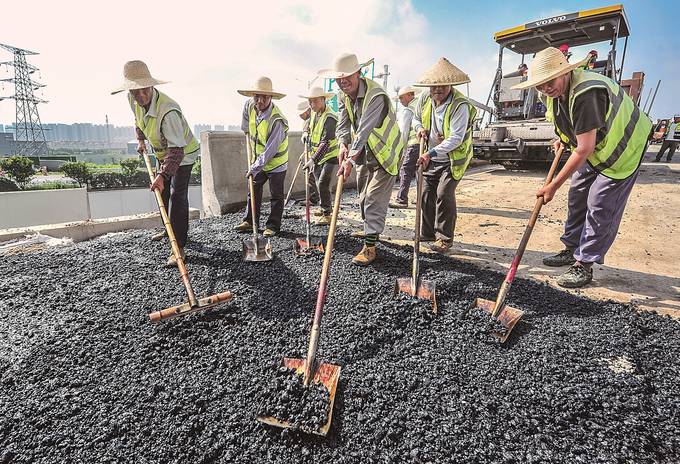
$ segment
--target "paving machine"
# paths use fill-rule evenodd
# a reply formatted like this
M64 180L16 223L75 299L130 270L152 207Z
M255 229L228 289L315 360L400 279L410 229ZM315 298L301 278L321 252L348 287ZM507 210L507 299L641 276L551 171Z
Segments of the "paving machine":
M566 43L571 47L609 42L610 49L606 57L598 61L596 55L587 55L583 65L618 82L638 103L644 81L644 73L634 73L632 79L621 81L629 33L629 25L622 4L560 15L532 22L495 33L494 40L499 44L498 65L486 104L492 110L487 125L481 124L473 131L473 145L476 158L490 161L510 169L530 169L536 167L547 167L553 159L552 142L556 137L552 123L545 120L546 109L535 89L513 91L512 87L526 79L522 69L507 74L503 73L503 57L505 49L521 55L522 62L549 46L558 47ZM620 59L616 59L618 39L625 39Z

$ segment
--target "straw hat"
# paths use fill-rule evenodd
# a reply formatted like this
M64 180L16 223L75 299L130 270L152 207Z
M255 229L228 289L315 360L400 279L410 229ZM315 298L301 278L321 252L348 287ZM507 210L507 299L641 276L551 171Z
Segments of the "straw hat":
M310 110L310 107L307 101L301 101L297 106L298 114L302 115L303 114L307 111Z
M255 83L252 89L247 89L237 90L238 93L244 96L251 97L257 94L260 95L270 95L272 98L277 100L285 97L285 94L274 91L271 79L263 76L258 78Z
M310 99L314 98L323 97L327 99L332 97L336 94L329 92L324 92L323 88L316 86L318 87L313 87L309 90L307 95L299 95L300 98L306 99Z
M355 73L373 62L373 58L363 63L360 64L355 54L344 53L336 58L331 69L323 69L318 72L318 76L329 79L335 79L347 77Z
M513 86L512 89L524 89L538 86L567 73L584 64L581 62L570 64L564 55L559 49L553 47L549 47L536 54L529 67L528 79L525 81Z
M401 87L398 92L397 97L400 97L408 93L412 93L417 94L421 92L421 89L415 88L414 86L408 85L407 86Z
M446 85L457 85L470 82L470 77L443 57L437 61L437 63L424 73L420 77L413 85L417 87L424 87Z
M113 95L125 91L140 89L162 84L168 83L168 81L164 81L158 80L152 77L148 68L144 62L137 60L125 62L123 73L124 79L123 85L110 93Z

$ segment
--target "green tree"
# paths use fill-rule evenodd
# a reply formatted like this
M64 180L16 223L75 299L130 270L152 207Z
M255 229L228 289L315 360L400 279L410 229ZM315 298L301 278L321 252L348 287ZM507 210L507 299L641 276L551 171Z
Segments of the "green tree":
M29 158L18 156L13 156L11 157L0 160L0 169L1 169L22 188L30 181L34 174L33 162Z
M86 162L68 162L63 165L60 169L66 176L76 181L79 185L81 187L88 184L92 179L93 173L91 169Z

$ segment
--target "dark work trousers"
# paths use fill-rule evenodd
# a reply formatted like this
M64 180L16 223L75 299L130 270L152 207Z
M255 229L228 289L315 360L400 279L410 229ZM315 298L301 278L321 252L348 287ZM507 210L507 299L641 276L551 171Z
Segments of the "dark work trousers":
M670 162L678 146L679 142L670 140L664 140L656 156L656 161L660 161L665 151L668 150L668 154L666 158L667 162Z
M599 173L586 162L583 166L572 175L568 196L568 212L561 240L568 249L574 250L574 258L581 262L603 264L607 252L615 240L627 201L638 176L639 169L626 179L618 180L611 179Z
M411 145L406 148L404 158L403 156L399 176L399 189L396 198L396 200L402 203L407 203L409 190L412 181L415 177L416 165L419 155L419 145Z
M421 237L435 238L437 233L445 240L453 240L455 225L457 217L455 191L459 181L454 180L451 173L450 162L438 163L431 161L423 174L423 183Z
M269 182L269 188L271 197L270 204L271 210L265 227L276 231L280 231L284 206L284 183L287 171L272 173L268 173L261 171L253 177L255 196L256 218L256 223L259 229L259 221L262 199L263 187L265 183ZM250 202L250 191L248 191L247 207L245 221L252 224L252 218Z
M179 247L184 247L187 241L189 222L189 212L188 189L191 172L193 165L180 166L170 180L164 178L164 189L162 193L163 201L169 211L170 222Z
M336 174L338 169L338 164L336 159L331 159L320 165L314 165L314 177L316 180L316 186L318 189L320 197L320 205L324 215L330 215L332 212L332 196L330 190L330 185L333 178Z
M310 205L318 205L320 196L318 189L318 184L316 172L316 168L313 171L309 173L308 180L309 185ZM302 173L301 171L300 175L304 175L304 171L301 167Z

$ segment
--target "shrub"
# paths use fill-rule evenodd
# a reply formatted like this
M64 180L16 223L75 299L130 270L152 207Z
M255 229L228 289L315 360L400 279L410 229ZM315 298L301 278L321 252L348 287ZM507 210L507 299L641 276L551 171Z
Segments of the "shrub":
M83 185L87 185L92 180L93 176L92 169L87 163L83 162L70 162L64 164L60 169L66 176L76 181L81 188Z
M23 188L30 180L34 174L33 163L28 157L13 156L12 157L6 158L0 160L0 168L6 172L7 176L11 178L19 187Z
M6 177L0 176L0 192L18 191L20 189L19 188L15 182Z
M32 190L30 191L39 190L67 189L77 188L76 184L66 182L58 181L49 181L47 182L35 183L27 186L24 190Z
M125 186L126 179L121 173L113 172L104 172L93 175L90 184L93 189L108 189L121 188Z
M127 178L133 178L138 170L140 166L140 162L138 158L126 158L119 162L121 169L123 175Z

